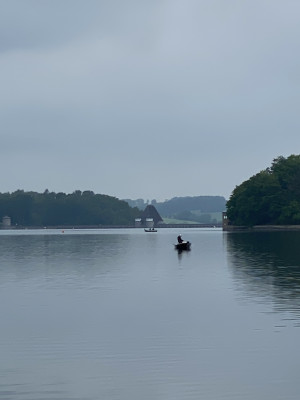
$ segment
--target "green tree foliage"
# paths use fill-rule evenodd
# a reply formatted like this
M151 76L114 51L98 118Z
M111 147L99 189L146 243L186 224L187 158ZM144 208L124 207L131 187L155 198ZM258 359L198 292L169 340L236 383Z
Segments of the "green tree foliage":
M0 217L10 216L14 225L28 226L87 225L133 225L135 218L139 216L139 210L136 208L131 208L126 202L107 195L95 194L91 191L86 191L82 192L78 190L70 194L49 192L47 189L44 193L28 192L24 192L22 189L12 193L0 193Z
M300 224L300 155L292 155L286 158L281 156L273 160L271 167L264 170L255 175L235 188L227 204L227 215L231 224L249 226L275 224Z

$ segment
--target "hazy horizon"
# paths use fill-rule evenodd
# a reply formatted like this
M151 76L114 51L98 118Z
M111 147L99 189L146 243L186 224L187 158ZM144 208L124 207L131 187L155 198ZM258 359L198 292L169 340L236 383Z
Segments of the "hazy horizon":
M90 190L119 198L164 200L176 197L210 195L220 195L228 199L235 187L258 172L270 166L274 158L297 153L300 146L298 107L299 101L299 49L300 26L298 20L300 4L291 0L242 1L228 0L154 0L150 2L111 0L63 0L59 2L31 0L2 0L0 9L1 121L1 167L3 171L0 192L20 190L41 192L45 190L71 193L75 190Z

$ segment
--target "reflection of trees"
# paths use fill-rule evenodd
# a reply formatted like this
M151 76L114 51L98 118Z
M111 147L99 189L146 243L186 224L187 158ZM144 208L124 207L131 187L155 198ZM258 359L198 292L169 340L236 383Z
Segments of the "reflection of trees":
M252 232L250 233L229 233L225 235L229 265L231 267L234 279L243 296L259 299L263 299L272 298L275 303L276 308L288 310L300 311L300 232Z

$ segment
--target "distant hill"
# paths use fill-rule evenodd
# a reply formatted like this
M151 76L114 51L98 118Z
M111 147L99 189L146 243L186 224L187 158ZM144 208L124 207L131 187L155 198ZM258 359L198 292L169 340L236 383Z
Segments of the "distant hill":
M139 199L134 200L130 199L121 199L126 202L127 202L129 206L133 208L136 207L140 210L144 210L149 203L150 202L145 202L144 199L139 198Z
M157 209L160 214L164 216L170 216L181 212L190 211L201 211L202 213L223 212L226 208L226 201L224 197L218 196L198 196L196 197L175 197L162 203L152 203Z
M193 197L175 197L169 200L162 202L156 202L156 200L152 200L151 203L163 218L180 220L191 221L201 223L216 223L221 221L221 214L226 208L226 199L221 196L197 196ZM137 207L142 211L150 203L146 202L142 199L132 200L126 199L125 201L132 207Z

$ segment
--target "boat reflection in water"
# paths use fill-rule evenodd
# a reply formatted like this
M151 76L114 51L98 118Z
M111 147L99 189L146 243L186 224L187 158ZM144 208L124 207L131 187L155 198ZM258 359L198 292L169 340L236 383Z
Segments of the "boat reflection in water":
M236 290L244 297L251 298L256 300L271 301L274 308L279 311L283 310L296 312L299 317L300 313L300 251L299 247L300 239L300 232L255 232L239 233L237 232L224 235L227 247L228 264L232 271L233 277L236 284Z

